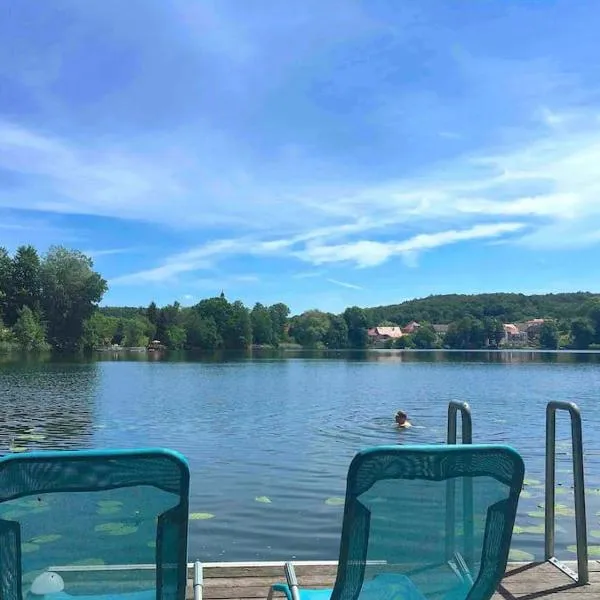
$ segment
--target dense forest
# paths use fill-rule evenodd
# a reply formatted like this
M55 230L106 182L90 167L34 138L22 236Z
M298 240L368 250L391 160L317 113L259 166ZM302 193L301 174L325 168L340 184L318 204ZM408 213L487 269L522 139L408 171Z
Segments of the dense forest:
M377 326L403 326L416 320L420 326L399 338L386 340L382 347L405 348L453 348L460 349L495 348L506 343L504 324L544 319L540 326L527 333L522 345L552 349L561 347L581 349L600 348L600 295L584 292L537 295L506 293L470 295L438 295L387 306L368 308L350 307L338 315L313 309L292 317L287 305L279 303L269 306L257 303L251 309L239 301L230 302L224 295L205 299L190 307L182 307L178 302L160 308L153 302L146 307L98 307L108 286L101 275L93 270L92 260L78 251L55 246L42 256L31 246L22 246L12 255L0 247L0 349L75 351L111 347L146 347L150 344L167 349L242 350L254 345L274 347L288 344L327 349L366 348L373 344L367 330Z

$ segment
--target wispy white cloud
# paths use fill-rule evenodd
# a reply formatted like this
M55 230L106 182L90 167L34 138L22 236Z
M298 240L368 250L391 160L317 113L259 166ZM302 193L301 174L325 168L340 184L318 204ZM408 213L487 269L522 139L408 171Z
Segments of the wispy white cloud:
M361 286L354 284L334 279L331 278L327 278L327 281L336 285L350 289L357 290L362 290L365 289Z
M360 267L372 267L383 263L393 256L405 253L414 253L464 241L498 237L504 234L517 232L525 227L524 223L497 223L493 224L477 225L467 230L451 230L429 234L420 234L400 242L380 242L364 240L335 245L327 245L311 244L304 250L296 254L302 259L317 265L330 263L347 262L353 263Z
M124 247L122 248L98 249L90 249L82 250L83 253L93 259L105 256L109 256L123 254L134 253L140 250L137 248Z

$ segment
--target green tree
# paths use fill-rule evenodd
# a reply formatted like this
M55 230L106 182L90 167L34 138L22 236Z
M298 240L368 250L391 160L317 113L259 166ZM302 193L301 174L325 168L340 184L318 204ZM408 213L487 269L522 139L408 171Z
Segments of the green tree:
M235 301L230 307L230 314L224 330L222 334L224 345L226 349L239 350L248 348L252 343L252 328L250 314L248 310L241 301Z
M121 343L126 347L143 347L147 346L150 340L153 329L153 326L146 317L139 316L131 319L125 319L122 321L123 325L123 338Z
M146 310L146 316L149 322L155 326L157 325L158 317L158 309L156 304L153 300Z
M113 339L117 333L119 326L119 319L107 316L97 311L88 319L84 323L82 346L87 349L92 349L98 347L111 345Z
M505 334L503 323L499 318L487 317L483 321L484 331L485 337L489 346L497 348L500 344Z
M174 302L172 305L168 305L158 310L155 323L156 327L155 336L161 341L167 340L168 335L168 330L172 327L183 325L184 317L182 313L181 307L178 302Z
M46 342L44 328L36 314L26 305L18 311L18 317L13 329L14 336L16 341L23 350L29 351L46 349L48 345Z
M340 316L332 316L330 320L329 327L325 336L324 342L327 347L331 349L344 349L348 347L348 328L345 319Z
M30 245L19 247L12 261L10 282L8 286L7 301L5 319L9 326L15 324L21 308L29 307L34 314L39 315L40 309L41 291L40 262L39 256L35 248Z
M186 316L185 324L186 334L186 346L192 349L199 349L213 351L221 347L223 343L223 341L218 331L217 326L213 317L202 317L196 310L191 310Z
M344 312L343 316L347 323L349 344L351 348L361 349L366 347L368 342L367 327L367 315L365 311L357 306L347 308Z
M557 324L553 321L545 321L542 325L540 331L540 347L543 349L549 349L556 350L559 345L560 335Z
M222 293L221 296L202 300L192 308L204 319L212 318L220 335L222 336L226 330L232 314L232 306L226 299Z
M167 346L172 349L180 349L184 347L186 343L187 337L187 333L184 327L177 325L170 325L167 329L166 333L166 337L165 341Z
M450 324L444 340L444 344L453 349L476 349L483 348L485 344L486 338L484 326L480 320L470 316L466 316L456 322Z
M60 247L51 247L45 256L41 265L42 309L48 324L48 338L52 346L61 350L75 350L82 344L85 321L91 317L107 289L107 283L93 268L93 261L81 252Z
M318 310L309 310L294 318L290 331L297 343L305 347L310 348L323 347L330 324L330 318L328 314Z
M285 340L287 336L287 328L290 311L289 307L283 303L276 303L268 308L270 314L274 332L277 342L281 342Z
M252 327L252 331L253 343L261 345L269 345L276 344L279 340L275 334L271 311L260 303L256 303L250 314Z
M595 332L593 324L586 318L577 318L572 321L571 326L571 343L573 348L583 350L588 349L590 345L594 342L595 336Z
M393 348L398 349L413 349L416 347L415 342L412 335L403 335L402 337L398 338L393 341Z
M600 344L600 298L595 298L588 301L584 306L584 312L585 316L589 321L594 331L594 338L592 343Z
M437 335L431 324L427 323L421 323L421 324L412 335L412 342L417 349L431 349L436 347L437 343Z
M11 292L12 280L12 260L5 247L0 247L0 318L4 319L7 318L7 312L9 304L9 296Z

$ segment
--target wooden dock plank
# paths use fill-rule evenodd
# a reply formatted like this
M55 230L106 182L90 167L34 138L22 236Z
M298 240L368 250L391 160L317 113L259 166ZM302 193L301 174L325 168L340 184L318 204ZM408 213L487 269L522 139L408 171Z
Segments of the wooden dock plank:
M504 580L492 600L574 600L577 595L583 595L584 599L600 598L600 561L589 561L590 585L580 586L552 565L546 563L512 564L508 566ZM203 571L204 577L203 596L204 600L255 600L259 598L266 599L271 584L285 580L282 564L269 564L235 565L229 566L225 563L217 566L206 566ZM330 564L295 565L300 587L321 588L333 587L337 566ZM192 599L191 572L187 593L187 597Z

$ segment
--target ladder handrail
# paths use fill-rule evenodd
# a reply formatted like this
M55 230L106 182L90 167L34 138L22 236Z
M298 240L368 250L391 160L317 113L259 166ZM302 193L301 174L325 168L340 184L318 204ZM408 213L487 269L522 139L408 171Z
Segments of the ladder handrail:
M589 583L586 509L585 501L582 422L580 408L574 402L552 401L547 404L546 411L545 506L545 560L551 562L580 584L585 584ZM555 544L555 496L556 440L556 413L559 409L566 411L570 414L571 430L575 508L576 539L578 570L577 575L559 562L554 556Z
M470 406L467 402L452 400L448 406L447 444L457 444L457 414L461 412L461 444L472 444L472 418ZM465 478L463 482L463 519L464 541L464 559L469 569L474 565L474 535L473 512L473 486L471 478ZM455 548L455 481L449 480L447 484L446 525L446 556L448 561L454 556Z
M462 402L454 400L449 402L448 409L447 442L449 444L457 444L457 414L460 410L462 427L461 434L462 443L467 444L472 444L472 418L470 406L467 402Z

